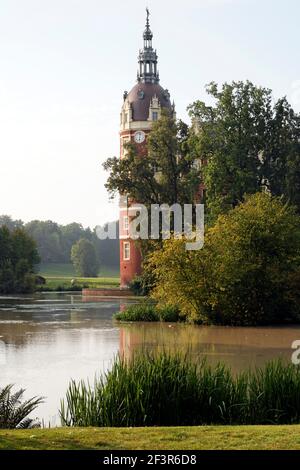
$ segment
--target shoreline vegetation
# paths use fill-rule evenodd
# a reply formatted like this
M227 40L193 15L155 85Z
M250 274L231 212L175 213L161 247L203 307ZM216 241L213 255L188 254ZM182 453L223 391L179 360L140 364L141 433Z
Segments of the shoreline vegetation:
M71 380L65 399L61 403L60 414L63 426L54 428L37 428L28 421L28 429L12 429L11 417L24 428L27 419L24 413L20 416L20 411L26 411L27 402L35 407L43 398L35 398L23 403L18 402L19 391L9 397L10 408L9 427L2 418L0 433L0 450L42 450L119 449L222 450L241 449L258 450L300 449L300 367L278 360L269 362L262 368L250 369L235 375L226 365L209 366L205 360L195 363L190 355L171 355L166 352L156 354L144 352L134 355L128 361L117 355L110 371L95 379L94 386L82 380L77 383Z
M228 367L221 363L215 366L209 366L205 359L197 362L188 354L184 355L169 353L165 351L158 353L142 352L135 354L128 360L119 355L115 359L110 370L96 377L93 385L83 380L70 382L65 398L61 403L60 414L62 425L70 427L129 427L223 425L267 425L296 424L300 423L300 367L278 360L269 362L262 368L255 367L236 374Z
M147 299L147 300L139 304L131 305L126 308L122 311L116 313L113 317L115 321L122 322L177 322L185 320L180 314L178 307L170 306L158 307Z

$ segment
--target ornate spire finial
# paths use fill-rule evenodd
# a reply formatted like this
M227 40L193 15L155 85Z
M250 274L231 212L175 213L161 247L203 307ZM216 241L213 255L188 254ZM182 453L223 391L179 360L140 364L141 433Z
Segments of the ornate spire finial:
M144 43L144 47L140 50L139 55L139 63L138 82L151 83L158 83L159 79L157 67L157 55L155 51L152 46L152 40L153 36L152 32L150 28L150 23L149 19L150 13L148 7L146 9L146 26L143 35Z

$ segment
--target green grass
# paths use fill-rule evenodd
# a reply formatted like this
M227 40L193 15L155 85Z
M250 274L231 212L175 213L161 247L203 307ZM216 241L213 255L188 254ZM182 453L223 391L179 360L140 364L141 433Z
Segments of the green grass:
M139 428L65 428L22 430L0 430L0 450L84 450L88 449L119 450L295 450L300 449L300 424L291 426L219 426L185 427Z
M118 278L113 277L93 278L80 278L73 276L75 277L46 277L46 283L45 287L54 291L58 289L61 290L66 289L68 290L73 288L71 282L73 278L76 286L83 288L99 288L114 287L118 287L120 282Z
M44 277L61 278L67 278L71 277L72 278L76 276L74 268L72 264L63 264L49 263L47 264L41 264L40 267L39 274ZM116 268L101 266L98 276L106 278L119 278L119 270Z
M72 264L41 264L39 274L46 278L46 285L42 286L41 290L72 290L73 288L71 281L74 280L75 284L79 288L87 287L92 288L118 287L120 282L118 270L113 268L101 267L98 278L85 278L77 277Z

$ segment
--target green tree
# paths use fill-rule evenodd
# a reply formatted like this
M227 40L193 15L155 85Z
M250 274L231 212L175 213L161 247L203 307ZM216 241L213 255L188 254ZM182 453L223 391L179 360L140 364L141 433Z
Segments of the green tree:
M0 293L23 293L35 291L35 267L40 263L40 258L36 246L35 241L27 234L25 230L20 228L10 231L6 226L0 227Z
M136 144L132 143L127 144L127 154L125 159L109 158L104 164L104 169L110 173L106 184L106 188L113 198L118 193L127 195L130 200L138 201L147 206L151 204L170 204L177 203L182 204L191 203L194 199L200 185L199 171L194 165L194 160L189 151L188 141L189 129L182 121L177 123L164 111L161 118L155 122L148 138L146 155L139 155Z
M66 225L60 225L52 221L45 221L35 220L25 224L20 220L13 220L10 216L4 215L0 215L0 227L6 226L11 231L17 228L25 228L26 231L36 242L42 263L70 263L71 259L71 249L74 244L82 238L89 240L94 244L98 257L105 266L110 266L114 267L119 266L119 239L111 240L100 240L97 236L96 229L85 228L79 223L74 222Z
M41 258L44 263L51 263L68 262L64 257L63 253L62 240L62 236L60 226L56 223L50 220L44 221L35 220L26 224L25 228L27 232L31 237L35 239L38 247Z
M204 249L196 251L186 251L184 240L165 240L163 249L152 254L148 267L156 275L156 286L152 295L162 303L175 303L193 320L230 325L248 325L267 324L299 320L300 308L300 219L293 208L283 203L280 198L272 197L265 193L258 193L249 197L242 203L225 215L219 216L215 225L206 231Z
M21 228L25 225L24 224L22 220L13 220L11 216L5 215L0 215L0 226L4 226L5 225L9 230L13 230L16 228Z
M98 262L96 251L93 243L85 239L81 239L73 245L71 252L71 259L75 269L78 275L85 277L97 277L99 269L99 260Z
M116 239L112 239L108 238L103 240L99 239L97 235L97 227L95 227L93 234L94 244L97 254L98 258L100 261L101 265L117 268L115 267L119 268L120 260L120 254L119 231L119 221L115 222L103 224L103 230L107 232L110 224L116 224Z
M254 86L250 81L229 84L225 83L220 91L215 83L208 84L207 91L214 103L208 106L203 101L195 101L188 109L193 122L194 133L191 143L195 150L205 164L202 168L202 176L206 189L206 201L210 219L215 220L218 215L234 207L243 200L245 194L255 193L265 187L274 195L284 195L289 202L298 206L300 212L299 193L292 188L300 188L299 160L300 156L300 116L295 113L285 98L279 100L273 105L272 91L268 89Z

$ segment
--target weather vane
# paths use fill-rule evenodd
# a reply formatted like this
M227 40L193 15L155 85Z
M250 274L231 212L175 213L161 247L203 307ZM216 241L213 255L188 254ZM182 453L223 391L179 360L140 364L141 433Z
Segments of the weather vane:
M150 14L149 9L150 8L146 7L147 17L147 25L149 28L149 18Z

